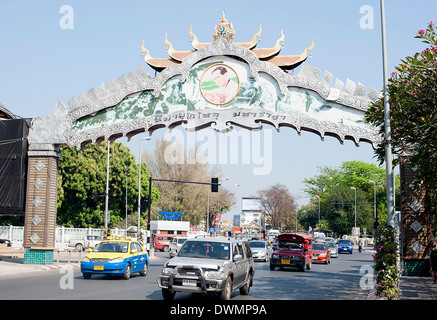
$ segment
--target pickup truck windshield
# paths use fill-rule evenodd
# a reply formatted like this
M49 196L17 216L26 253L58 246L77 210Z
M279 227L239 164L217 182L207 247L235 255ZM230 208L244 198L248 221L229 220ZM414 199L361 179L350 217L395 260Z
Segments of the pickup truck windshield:
M279 241L278 248L280 250L303 250L303 246L302 243L291 242L289 241Z
M205 258L212 259L218 259L227 260L229 259L230 245L229 243L216 242L196 241L187 241L181 249L177 257Z

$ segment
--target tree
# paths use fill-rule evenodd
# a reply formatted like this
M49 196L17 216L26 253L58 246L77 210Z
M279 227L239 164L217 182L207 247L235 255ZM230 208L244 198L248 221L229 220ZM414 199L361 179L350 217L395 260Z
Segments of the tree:
M318 215L318 197L320 197L321 217L322 224L328 227L331 231L342 234L349 233L354 225L354 192L350 187L355 187L357 194L357 226L369 230L373 230L374 205L374 184L370 181L374 181L377 189L377 201L378 223L385 223L386 219L386 193L385 170L375 165L359 161L349 161L341 164L340 168L331 168L327 167L319 168L320 174L304 180L306 187L305 192L312 197L311 203L300 215L300 223L306 226L311 225L316 225L314 218L310 218ZM397 181L396 186L399 186L399 180L396 176ZM396 189L399 198L399 187ZM339 203L337 209L335 202ZM308 224L310 220L313 224Z
M104 221L105 197L99 197L95 202L94 191L104 195L106 188L107 142L103 142L99 145L93 144L88 144L80 150L73 147L61 147L61 156L59 163L58 199L57 222L62 225L72 225L76 227L103 227ZM111 143L110 154L109 199L109 208L111 215L109 227L120 225L125 218L126 174L128 182L128 211L132 211L136 208L138 196L138 167L135 162L135 158L127 147L120 143ZM149 174L146 165L142 164L142 186L141 199L148 198L148 179L146 178ZM156 200L159 196L157 189L152 188L152 199Z
M270 223L273 229L281 229L283 224L289 226L293 225L296 212L296 205L294 199L289 192L285 185L278 183L268 188L258 191L257 196L256 196L260 201L261 208L267 219Z
M408 156L410 164L417 169L418 177L416 181L416 188L421 184L430 192L433 205L435 212L437 205L437 37L434 23L430 22L426 30L419 30L415 38L421 39L427 45L426 49L402 60L400 65L394 68L398 71L392 73L389 80L388 89L390 108L390 117L392 152L394 156L399 156L392 161L394 166L398 164L401 156ZM365 118L368 123L380 128L380 133L384 137L384 102L382 98L369 107L366 113ZM384 144L380 144L375 153L382 164L384 160L385 152Z
M165 211L180 212L184 213L184 220L189 221L195 226L206 219L206 215L209 207L209 229L219 213L221 214L228 211L235 204L234 195L228 190L221 186L218 193L210 193L211 185L153 181L154 185L159 189L161 195L159 201L153 203L152 210L153 217L157 217L158 211ZM152 177L160 179L210 183L212 177L218 177L222 180L221 174L218 167L209 169L207 163L202 163L197 160L189 161L184 157L187 153L182 144L174 143L163 138L156 141L155 150L151 153L145 151L142 156L148 164ZM197 154L197 147L190 151L190 153ZM209 205L208 202L208 192L209 194ZM216 208L219 203L219 210ZM221 197L219 201L217 197Z

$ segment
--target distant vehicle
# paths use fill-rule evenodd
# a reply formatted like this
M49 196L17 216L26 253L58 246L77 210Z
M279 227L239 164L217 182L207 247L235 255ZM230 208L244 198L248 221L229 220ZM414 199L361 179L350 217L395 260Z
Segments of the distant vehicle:
M99 243L103 240L102 237L93 235L87 235L80 239L74 239L70 240L68 245L69 247L73 247L78 251L82 251L89 248L93 248Z
M329 247L324 243L314 243L313 246L312 257L312 261L315 262L323 262L327 264L329 264L331 259Z
M276 237L280 235L280 231L278 230L272 229L268 231L268 236L267 236L269 241L271 241L275 239Z
M274 270L278 266L281 270L285 267L296 267L303 271L311 269L312 261L312 245L313 239L310 234L300 233L286 233L278 236L278 245L272 254L272 258L270 260L270 270Z
M239 289L241 295L248 295L253 282L254 271L254 264L251 250L247 241L240 239L236 239L221 237L204 237L202 238L193 238L187 239L175 257L167 261L164 265L160 276L157 277L157 284L162 290L163 298L167 300L173 299L176 292L189 292L207 294L218 293L223 300L229 300L233 291Z
M253 256L254 260L261 260L266 261L270 260L271 255L272 251L272 247L267 241L259 240L253 240L248 242L251 249Z
M351 254L353 254L353 246L351 241L346 239L340 239L338 242L338 252L340 253L344 252L348 252Z
M138 242L132 240L128 237L108 237L108 239L103 241L92 250L88 249L89 252L81 263L81 271L85 279L90 279L93 274L101 274L120 275L126 280L130 278L132 272L139 272L141 276L146 276L149 262L147 252Z
M169 253L170 257L174 257L177 253L188 238L189 237L180 237L176 236L171 240L169 249L170 247Z
M172 235L166 234L155 234L154 237L154 248L161 251L168 252L170 251L170 245L171 241L174 236L172 233Z
M324 242L334 242L335 244L336 240L334 238L330 237L325 237L324 240Z
M325 233L321 232L314 232L314 241L324 241L325 239Z
M336 258L338 257L338 248L336 243L331 241L326 241L325 239L325 244L327 245L330 250L330 253L331 257Z

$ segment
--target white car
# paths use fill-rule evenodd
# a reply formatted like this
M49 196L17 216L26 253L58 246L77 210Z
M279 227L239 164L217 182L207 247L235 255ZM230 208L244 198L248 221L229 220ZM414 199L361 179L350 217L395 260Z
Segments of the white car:
M272 248L270 244L266 241L260 240L253 240L248 242L251 249L253 256L254 260L258 260L269 261L272 253Z
M325 241L324 243L327 245L330 250L331 254L330 255L335 258L338 257L338 247L336 243L331 241Z
M170 257L174 257L188 238L186 237L173 237L170 244L169 253Z

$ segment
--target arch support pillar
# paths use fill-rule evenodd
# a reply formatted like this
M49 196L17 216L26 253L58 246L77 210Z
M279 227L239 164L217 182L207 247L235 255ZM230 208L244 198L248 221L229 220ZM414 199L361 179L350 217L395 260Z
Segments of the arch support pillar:
M24 238L23 245L26 250L24 261L25 264L49 264L53 263L53 251L55 247L56 221L57 198L58 182L58 160L60 156L58 148L53 145L31 145L28 152L28 168L25 223Z

